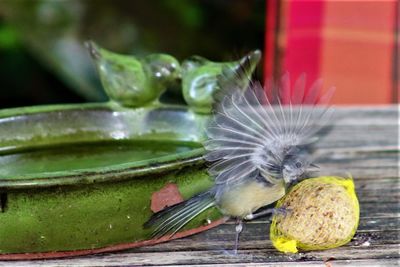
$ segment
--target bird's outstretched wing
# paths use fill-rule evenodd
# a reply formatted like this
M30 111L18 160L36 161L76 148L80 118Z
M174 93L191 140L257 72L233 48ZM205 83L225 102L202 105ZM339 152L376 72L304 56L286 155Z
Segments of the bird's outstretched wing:
M275 98L267 95L263 87L258 82L252 83L244 90L238 86L234 88L222 88L223 92L228 92L216 106L213 119L207 129L208 140L204 144L207 152L204 159L214 162L209 169L209 173L215 177L216 184L233 183L241 181L241 178L257 177L261 171L269 173L270 182L274 183L280 172L280 167L284 157L293 147L306 145L315 141L315 134L325 125L332 110L326 105L333 93L334 87L330 88L325 95L321 95L322 81L318 79L307 91L305 85L305 75L300 76L292 88L290 84L289 74L285 74L278 85L267 81L266 88L268 92L280 92ZM235 82L225 83L230 86L235 86Z

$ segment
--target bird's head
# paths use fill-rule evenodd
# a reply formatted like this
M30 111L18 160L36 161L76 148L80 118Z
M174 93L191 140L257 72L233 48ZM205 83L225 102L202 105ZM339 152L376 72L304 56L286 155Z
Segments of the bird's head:
M173 57L169 55L165 54L153 54L146 56L143 60L145 64L145 68L153 80L162 85L167 87L175 85L181 77L181 67L178 61Z
M308 155L304 155L300 154L298 155L290 155L285 158L282 165L282 175L284 180L287 184L295 181L301 178L306 174L312 171L316 168L318 168L318 166L312 163Z

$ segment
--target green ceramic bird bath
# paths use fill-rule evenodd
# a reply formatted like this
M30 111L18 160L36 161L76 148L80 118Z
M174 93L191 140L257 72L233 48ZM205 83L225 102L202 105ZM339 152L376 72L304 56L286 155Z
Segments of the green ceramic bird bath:
M213 184L207 173L202 156L204 152L201 144L204 139L204 130L210 116L206 114L212 104L212 93L218 90L217 77L224 71L241 67L242 62L248 69L247 74L251 74L260 59L260 51L254 51L240 61L226 64L211 62L205 60L189 62L191 67L181 73L178 63L172 56L156 54L141 61L133 57L116 55L90 43L89 47L94 59L104 86L111 102L102 104L87 104L48 106L0 110L0 260L47 258L71 256L105 252L153 244L188 235L210 228L222 222L220 213L215 209L208 210L189 224L176 235L150 240L150 229L143 229L143 225L153 213L205 190ZM158 99L168 85L176 85L177 79L184 80L183 93L189 106L161 104ZM196 98L197 92L204 97Z
M165 241L169 238L148 241L149 233L141 227L158 205L168 204L169 199L186 198L210 186L211 182L203 166L201 141L203 129L208 117L191 112L184 107L172 106L132 109L113 107L106 104L89 105L41 107L0 111L0 259L37 258L69 256L108 251ZM210 210L176 237L192 234L212 226L219 215L215 210ZM163 195L157 199L153 193L158 191Z

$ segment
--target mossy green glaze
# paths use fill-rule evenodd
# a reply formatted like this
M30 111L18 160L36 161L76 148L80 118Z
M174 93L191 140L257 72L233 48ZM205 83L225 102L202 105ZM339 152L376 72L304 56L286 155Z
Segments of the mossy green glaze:
M166 174L151 175L114 183L103 183L80 186L48 188L44 189L20 190L7 192L7 206L5 210L0 216L0 253L42 252L87 249L103 247L115 244L138 241L148 239L149 233L140 226L151 216L150 205L151 193L160 189L167 183L176 182L181 192L186 198L209 187L210 181L206 173L197 166L196 168L188 168ZM217 213L210 210L197 219L189 228L204 224L206 217L215 220Z
M161 189L168 183L176 183L181 194L187 198L211 186L212 182L206 172L202 158L203 148L199 145L203 139L203 128L209 117L197 114L179 106L167 106L149 107L132 110L105 104L48 106L0 111L0 162L4 167L0 172L0 198L1 202L0 223L0 253L18 253L64 251L99 248L117 244L139 241L149 239L149 231L142 228L143 223L152 215L150 207L152 193ZM204 225L206 219L214 220L220 217L218 210L210 209L184 228L186 229ZM25 160L26 165L18 169L19 160ZM114 157L105 154L115 147ZM140 152L136 156L129 148ZM45 166L54 163L62 166ZM89 146L97 146L92 152ZM36 153L41 156L35 160Z

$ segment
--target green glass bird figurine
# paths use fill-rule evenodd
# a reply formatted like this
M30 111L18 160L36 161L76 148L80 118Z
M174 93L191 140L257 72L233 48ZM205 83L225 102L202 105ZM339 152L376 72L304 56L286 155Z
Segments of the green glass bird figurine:
M92 41L89 41L85 43L95 63L102 84L106 93L111 100L125 107L137 107L146 105L157 101L161 94L169 87L173 87L180 83L180 75L181 71L179 62L172 56L165 54L152 54L140 59L134 56L128 55L123 55L111 52L101 47Z
M230 76L225 73L237 73L237 69L245 67L246 68L245 72L247 76L251 76L261 58L261 52L257 50L251 52L241 59L237 61L227 62L214 62L199 56L193 56L182 62L182 91L184 99L189 106L196 112L201 113L210 113L214 102L214 97L219 89L218 83L220 82L219 78L223 72L225 76ZM243 77L243 82L246 83L249 81L249 77Z

